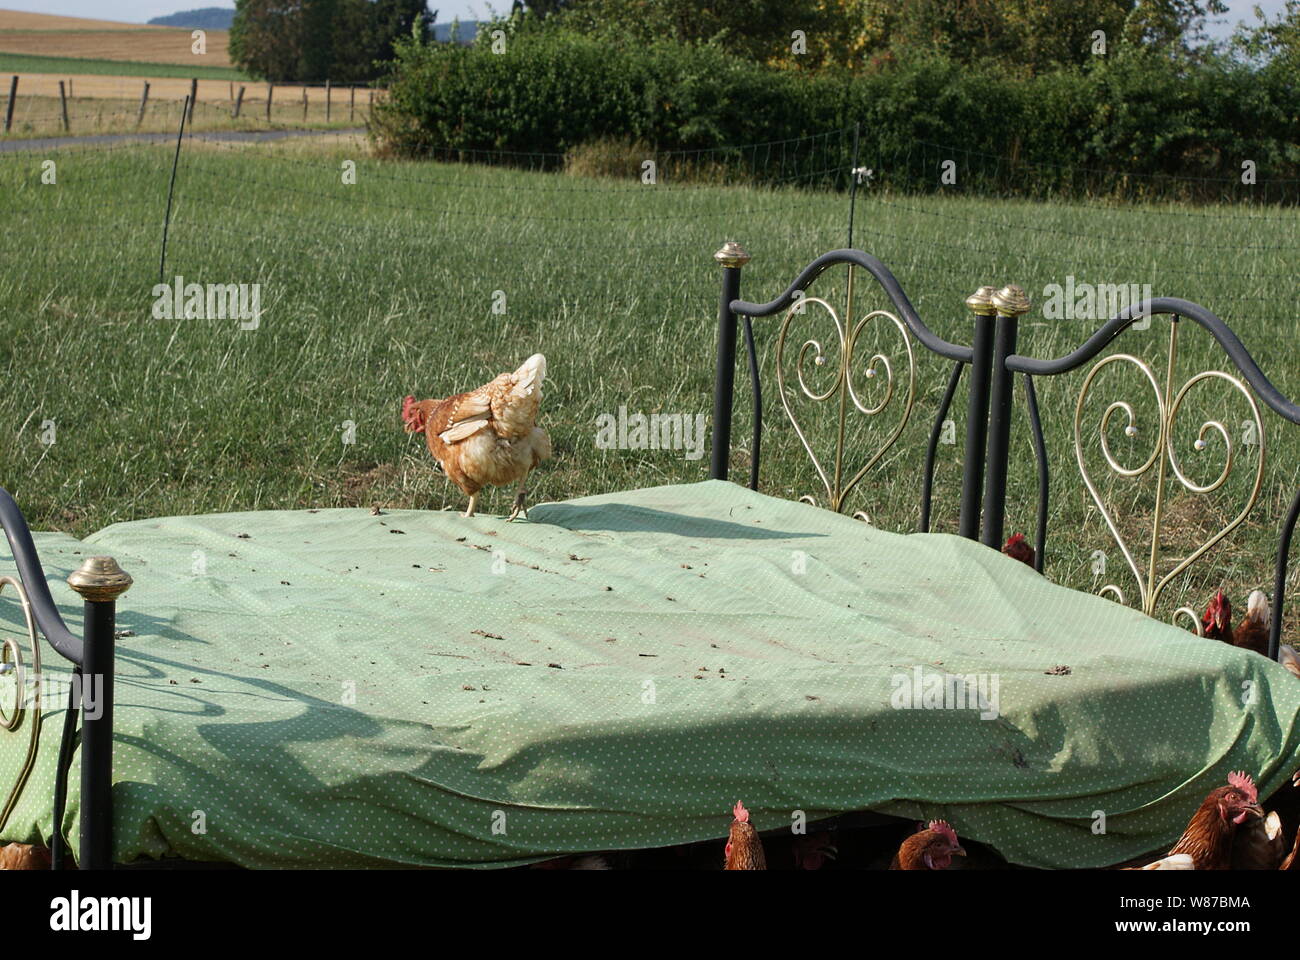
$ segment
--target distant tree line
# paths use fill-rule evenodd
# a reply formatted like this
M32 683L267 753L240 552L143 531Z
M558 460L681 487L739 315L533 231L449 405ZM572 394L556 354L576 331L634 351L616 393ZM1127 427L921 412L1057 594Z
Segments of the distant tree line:
M374 79L383 72L381 64L394 58L394 41L413 36L421 42L428 41L437 12L430 14L425 0L236 0L236 11L230 30L230 59L253 77L273 81L312 81L362 82Z

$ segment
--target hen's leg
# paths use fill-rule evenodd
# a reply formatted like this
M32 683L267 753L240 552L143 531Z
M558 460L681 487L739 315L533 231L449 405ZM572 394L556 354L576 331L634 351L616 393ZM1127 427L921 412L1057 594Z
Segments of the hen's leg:
M508 517L506 522L512 521L522 514L526 518L527 514L525 505L526 497L526 477L521 480L519 485L511 514Z
M466 511L461 517L470 518L474 516L476 507L477 493L471 495L468 504Z

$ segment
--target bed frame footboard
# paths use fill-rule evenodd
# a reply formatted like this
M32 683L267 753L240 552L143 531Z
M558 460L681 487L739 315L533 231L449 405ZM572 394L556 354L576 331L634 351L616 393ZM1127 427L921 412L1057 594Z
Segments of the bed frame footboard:
M112 557L90 557L67 578L68 585L82 597L84 605L83 637L77 637L68 629L52 597L27 522L11 495L0 487L0 520L19 576L14 584L26 616L33 664L39 670L39 633L73 668L57 764L53 802L52 869L67 869L67 851L62 829L69 773L77 738L77 721L80 716L80 828L78 864L81 869L109 869L112 865L112 755L116 601L133 582ZM33 738L39 729L41 708L39 692L30 697L20 649L11 640L4 645L4 665L17 675L18 701L9 730L17 730L29 713ZM13 801L25 783L25 777L14 787ZM34 681L37 692L43 681L38 675Z

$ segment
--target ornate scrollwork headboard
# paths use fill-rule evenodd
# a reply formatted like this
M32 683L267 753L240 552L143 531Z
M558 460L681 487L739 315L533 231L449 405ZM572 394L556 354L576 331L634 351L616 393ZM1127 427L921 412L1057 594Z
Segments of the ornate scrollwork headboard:
M738 316L744 319L756 411L751 486L757 487L757 453L761 436L761 399L750 319L784 314L775 337L775 367L780 403L822 486L818 495L806 493L799 499L845 513L851 493L898 441L916 406L917 346L962 364L971 362L971 348L951 344L934 334L920 319L895 277L879 260L858 250L844 249L825 254L806 267L783 294L765 305L738 299L739 270L750 258L738 244L728 243L715 257L726 269L720 325L719 383L733 362L725 356L726 331ZM805 295L812 282L831 267L843 264L848 270L842 312L829 296ZM855 305L856 287L865 272L888 302L885 307L862 311ZM861 453L851 437L851 424L880 418L884 426L878 440ZM715 445L729 436L729 384L725 385L728 403L715 403ZM830 444L821 443L812 423L829 427ZM853 515L867 521L869 514L859 509ZM815 419L824 408L830 416Z
M1173 298L1155 298L1130 307L1105 324L1072 354L1053 360L1037 360L1019 355L1007 358L1006 368L1032 377L1062 374L1089 365L1074 402L1073 441L1075 460L1084 485L1122 557L1136 587L1135 605L1150 616L1158 616L1165 590L1245 522L1261 497L1268 446L1260 402L1291 423L1300 423L1300 408L1280 393L1267 378L1230 328L1217 316L1197 304ZM1180 491L1197 500L1200 519L1210 516L1211 494L1237 494L1224 521L1177 556L1167 557L1171 496ZM1146 482L1151 507L1141 551L1135 548L1132 523L1126 532L1116 504L1106 496L1101 477ZM1152 364L1134 353L1118 352L1097 358L1104 348L1135 324L1159 318L1169 322L1162 376ZM1234 372L1211 367L1188 375L1179 371L1180 331L1190 320L1214 337ZM1240 434L1220 415L1185 415L1196 404L1206 409L1211 400L1221 401L1224 389L1244 402ZM1101 379L1124 371L1146 385L1137 395L1128 379L1123 397L1089 403ZM1274 604L1280 607L1285 587L1286 556L1297 512L1296 507L1283 525L1277 559ZM1189 606L1179 606L1169 614L1172 622L1186 621L1198 634L1202 632L1199 613ZM1110 579L1097 592L1128 604L1124 588ZM1281 614L1273 616L1272 652L1276 656ZM1103 462L1106 474L1098 474L1089 464L1089 455ZM1116 450L1121 436L1133 445L1128 451ZM1193 458L1215 457L1212 463L1196 464ZM1149 397L1141 411L1137 402L1141 394Z

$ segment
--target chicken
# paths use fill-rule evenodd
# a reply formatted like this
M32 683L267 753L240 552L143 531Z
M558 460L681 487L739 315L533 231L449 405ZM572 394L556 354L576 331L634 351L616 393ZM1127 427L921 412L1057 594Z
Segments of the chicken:
M1295 648L1287 644L1280 644L1279 651L1279 661L1282 666L1294 675L1300 678L1300 655Z
M1023 533L1015 533L1007 540L1002 549L1004 554L1020 561L1031 567L1036 569L1036 552L1028 543Z
M1300 859L1297 858L1297 853L1300 853L1300 829L1298 829L1295 841L1291 850L1279 867L1280 870L1300 870Z
M1228 785L1216 788L1208 794L1194 814L1181 837L1170 851L1168 855L1189 854L1196 870L1225 870L1231 868L1233 840L1239 826L1250 816L1262 818L1264 814L1258 802L1257 789L1251 777L1243 772L1233 772L1228 775Z
M1141 867L1124 868L1128 870L1191 870L1195 869L1192 857L1186 853L1166 857Z
M749 811L744 807L742 802L737 801L733 811L734 818L731 824L728 839L725 848L725 861L724 870L766 870L767 866L762 843L757 831L749 821Z
M829 832L819 832L814 834L797 836L792 841L791 849L796 869L807 870L816 870L821 868L826 861L836 859L839 850L833 841L833 835Z
M954 855L965 856L966 852L960 844L954 830L946 821L932 820L926 827L905 839L888 867L892 870L944 870L949 868Z
M1231 864L1233 870L1277 870L1282 862L1287 851L1283 834L1281 818L1276 811L1270 811L1265 818L1249 821L1239 829L1233 843Z
M1203 634L1208 638L1217 639L1238 647L1250 650L1267 657L1271 617L1270 607L1266 596L1258 589L1249 595L1247 613L1240 626L1234 630L1231 621L1232 610L1231 603L1220 589L1208 604L1202 619Z
M11 843L0 847L0 870L47 870L51 868L51 855L49 849L42 846L17 843Z
M478 492L485 486L503 486L519 482L513 509L507 520L513 520L525 511L526 479L530 471L551 455L551 442L545 430L535 424L546 370L545 356L536 353L512 373L504 373L480 388L444 399L415 400L413 396L403 398L402 417L407 433L424 432L429 450L452 482L470 498L464 517L474 516Z

